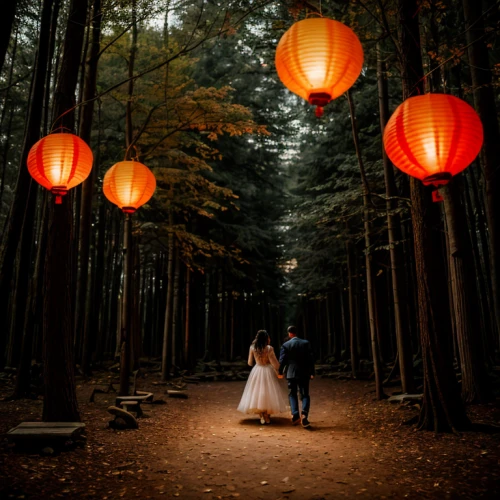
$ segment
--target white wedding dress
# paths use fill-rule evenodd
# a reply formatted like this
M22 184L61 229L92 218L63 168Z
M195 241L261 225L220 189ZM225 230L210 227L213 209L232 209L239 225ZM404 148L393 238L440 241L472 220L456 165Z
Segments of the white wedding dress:
M262 352L257 351L252 345L250 348L248 363L251 367L255 363L250 373L240 402L237 410L247 414L257 414L265 412L270 415L285 412L288 408L287 400L283 390L277 377L277 371L279 364L272 347L268 345Z

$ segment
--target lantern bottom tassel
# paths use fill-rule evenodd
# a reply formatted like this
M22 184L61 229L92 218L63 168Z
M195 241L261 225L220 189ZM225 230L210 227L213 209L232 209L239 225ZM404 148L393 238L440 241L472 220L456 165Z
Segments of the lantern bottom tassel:
M315 112L316 117L319 118L323 116L324 112L324 111L323 107L319 106L317 106Z
M51 190L52 193L55 197L55 204L62 204L62 197L67 194L67 189L60 187L54 186Z

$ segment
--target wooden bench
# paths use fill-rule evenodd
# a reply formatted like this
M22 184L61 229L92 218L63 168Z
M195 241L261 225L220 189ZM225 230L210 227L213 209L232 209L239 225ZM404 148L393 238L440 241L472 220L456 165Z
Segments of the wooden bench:
M139 418L143 416L143 412L140 405L140 401L134 400L125 400L127 401L122 401L120 402L120 406L124 408L127 412L131 412L136 413L136 417Z
M73 439L82 433L86 424L79 422L23 422L16 427L9 430L6 435L7 439L12 442L32 440L64 440Z
M127 401L130 401L149 402L153 400L154 394L152 393L137 391L137 395L127 396L117 396L115 402L116 406L120 406L121 402Z

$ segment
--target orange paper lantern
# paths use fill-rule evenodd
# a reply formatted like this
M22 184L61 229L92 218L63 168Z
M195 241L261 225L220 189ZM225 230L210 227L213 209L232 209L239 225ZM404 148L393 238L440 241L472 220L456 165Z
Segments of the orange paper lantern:
M317 107L316 111L317 117L322 115L322 107L345 92L354 84L362 69L364 57L360 41L351 29L340 22L321 17L305 19L294 24L282 37L277 47L276 54L276 68L280 79L287 88Z
M33 145L28 155L27 164L30 175L41 185L56 195L56 203L62 203L62 196L66 194L68 190L83 182L88 176L92 168L93 158L92 152L88 145L76 135L69 133L54 133L43 138Z
M117 163L106 172L103 183L103 192L107 199L116 205L125 213L132 213L147 202L152 196L156 188L156 181L155 177L148 167L139 162L133 161L123 161Z
M396 167L408 174L421 180L425 184L443 185L448 183L452 177L468 167L478 154L482 146L483 138L483 129L481 121L473 108L461 99L450 95L428 94L409 98L399 106L389 120L385 129L383 140L386 153Z

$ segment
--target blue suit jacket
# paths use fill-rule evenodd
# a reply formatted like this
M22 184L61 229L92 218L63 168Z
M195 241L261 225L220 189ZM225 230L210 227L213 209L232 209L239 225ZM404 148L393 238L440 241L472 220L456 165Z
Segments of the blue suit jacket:
M308 379L311 375L315 375L314 357L308 341L297 337L294 337L282 345L280 353L280 359L279 374L284 374L286 369L285 375L287 379Z

